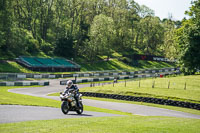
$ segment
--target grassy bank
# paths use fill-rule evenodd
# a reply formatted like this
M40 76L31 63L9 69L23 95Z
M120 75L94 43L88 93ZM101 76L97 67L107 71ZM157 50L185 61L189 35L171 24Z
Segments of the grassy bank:
M112 60L100 62L92 64L84 63L85 64L80 63L81 67L81 71L95 71L99 70L97 71L110 70L136 70L145 69L158 68L175 67L175 65L171 63L162 62L148 61L138 61L138 64L136 65L128 65L123 62L116 59L112 59Z
M200 123L200 120L196 119L175 118L169 117L154 117L134 116L129 116L125 117L113 117L89 118L67 119L47 120L39 121L35 121L15 123L5 124L0 124L0 129L1 133L20 133L24 132L29 133L47 133L45 132L54 133L108 133L162 133L199 133L200 131L199 127Z
M145 61L139 61L138 65L136 66L126 65L128 64L123 63L123 62L116 59L112 59L114 60L100 62L98 63L90 64L88 63L76 62L81 65L81 70L82 72L87 71L95 71L112 70L135 70L155 68L162 68L171 67L175 67L175 65L170 63L163 62ZM51 72L35 72L23 67L15 62L13 61L5 61L7 62L0 63L0 72L21 73L49 73ZM58 74L65 73L70 73L68 72L52 72L50 73Z
M83 92L93 92L111 94L129 95L134 96L150 97L157 98L167 99L183 101L188 102L200 103L200 85L199 83L200 79L200 75L195 75L191 76L180 76L176 77L156 78L152 78L141 80L123 83L119 83L115 84L113 88L113 84L102 86L91 87L83 88L80 90ZM154 86L153 88L151 87Z

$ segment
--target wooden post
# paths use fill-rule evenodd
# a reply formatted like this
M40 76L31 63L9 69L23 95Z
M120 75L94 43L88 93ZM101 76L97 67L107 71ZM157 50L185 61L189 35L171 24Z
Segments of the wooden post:
M152 88L154 88L154 80L152 83Z
M140 87L140 79L139 81L139 89Z
M113 83L113 88L114 86L114 81Z
M125 88L126 86L126 79L125 81Z
M185 84L184 90L186 90L186 81Z
M168 83L168 90L170 87L170 80Z
M152 88L156 87L155 86L155 79L152 84Z

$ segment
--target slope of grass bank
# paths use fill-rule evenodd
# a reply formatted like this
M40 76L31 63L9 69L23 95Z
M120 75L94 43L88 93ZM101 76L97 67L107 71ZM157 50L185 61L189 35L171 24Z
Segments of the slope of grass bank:
M116 59L113 59L113 60L98 62L100 63L94 63L94 64L78 62L77 63L81 65L81 70L82 72L87 71L95 71L112 70L135 70L157 68L175 67L175 65L171 63L162 62L148 61L139 61L139 62L137 66L126 65L128 64L123 63L123 62ZM52 73L56 74L65 73L70 73L68 72L35 72L28 69L20 65L13 61L5 61L0 63L0 72L8 73L6 72L15 73Z
M4 61L0 63L0 72L16 73L32 73L32 71L25 68L16 63L17 62L11 61Z
M138 61L138 64L134 66L132 65L128 65L123 62L116 59L111 59L113 60L99 62L97 63L91 64L83 63L85 64L80 63L81 67L81 70L84 71L95 71L99 70L97 71L110 70L134 70L145 69L162 68L171 67L175 67L175 64L171 63L162 62L148 61Z

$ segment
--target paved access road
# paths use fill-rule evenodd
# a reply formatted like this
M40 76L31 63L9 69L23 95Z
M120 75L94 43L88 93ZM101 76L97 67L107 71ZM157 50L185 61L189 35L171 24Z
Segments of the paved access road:
M136 115L149 116L167 116L176 117L189 118L200 119L200 115L195 115L187 113L180 112L178 111L174 111L166 109L141 105L132 104L124 103L109 102L103 101L91 100L87 99L83 99L83 104L85 105L97 107L110 109L115 110L123 111L124 112L128 112ZM21 88L8 90L11 92L16 93L29 95L43 97L58 100L60 100L59 97L55 96L47 96L47 94L57 92L63 91L65 87L66 86L60 86L59 81L61 81L57 79L55 80L50 80L50 86L39 87L27 88ZM63 116L61 113L62 113L59 108L59 111L56 113L54 113L51 115L47 115L47 118L45 119L48 119L48 116L53 118L53 114L59 114ZM90 85L84 84L80 84L82 85L78 85L78 86L80 89L84 87L88 87ZM91 112L86 112L86 115L90 116L96 116ZM56 118L60 118L60 115L59 117ZM0 113L1 115L1 110Z

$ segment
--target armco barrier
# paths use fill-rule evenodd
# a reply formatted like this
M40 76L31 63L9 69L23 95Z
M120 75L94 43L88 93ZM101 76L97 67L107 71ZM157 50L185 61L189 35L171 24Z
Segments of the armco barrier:
M140 78L144 78L153 77L157 76L157 77L161 75L157 74L159 75L151 74L142 74L144 75L139 75L123 76L108 77L100 78L94 78L82 79L72 80L74 84L75 83L82 83L91 82L106 81L110 81L115 79L115 78L119 80L127 79ZM60 80L60 85L66 85L66 84L68 80L62 80L61 82ZM168 72L166 73L166 72L161 74L166 75L171 75L176 73L174 72Z
M124 95L110 94L97 93L87 92L79 92L84 96L94 97L105 98L121 100L131 101L144 102L157 104L166 105L181 107L195 109L200 110L200 104L196 103L192 103L188 102L179 101L164 99L154 98L146 97L142 97L128 96Z
M165 68L161 69L145 70L138 71L126 72L102 72L94 73L96 72L90 73L85 73L69 74L37 74L23 73L19 74L21 73L14 74L8 73L0 73L4 75L5 79L8 77L9 78L17 79L32 78L58 78L75 77L86 77L103 76L112 76L116 77L117 76L128 75L143 74L141 73L146 74L153 74L161 72L173 72L177 70L179 71L179 68Z
M30 86L37 85L48 86L49 85L49 81L42 82L32 81L23 81L21 82L18 81L14 82L0 82L0 86Z

